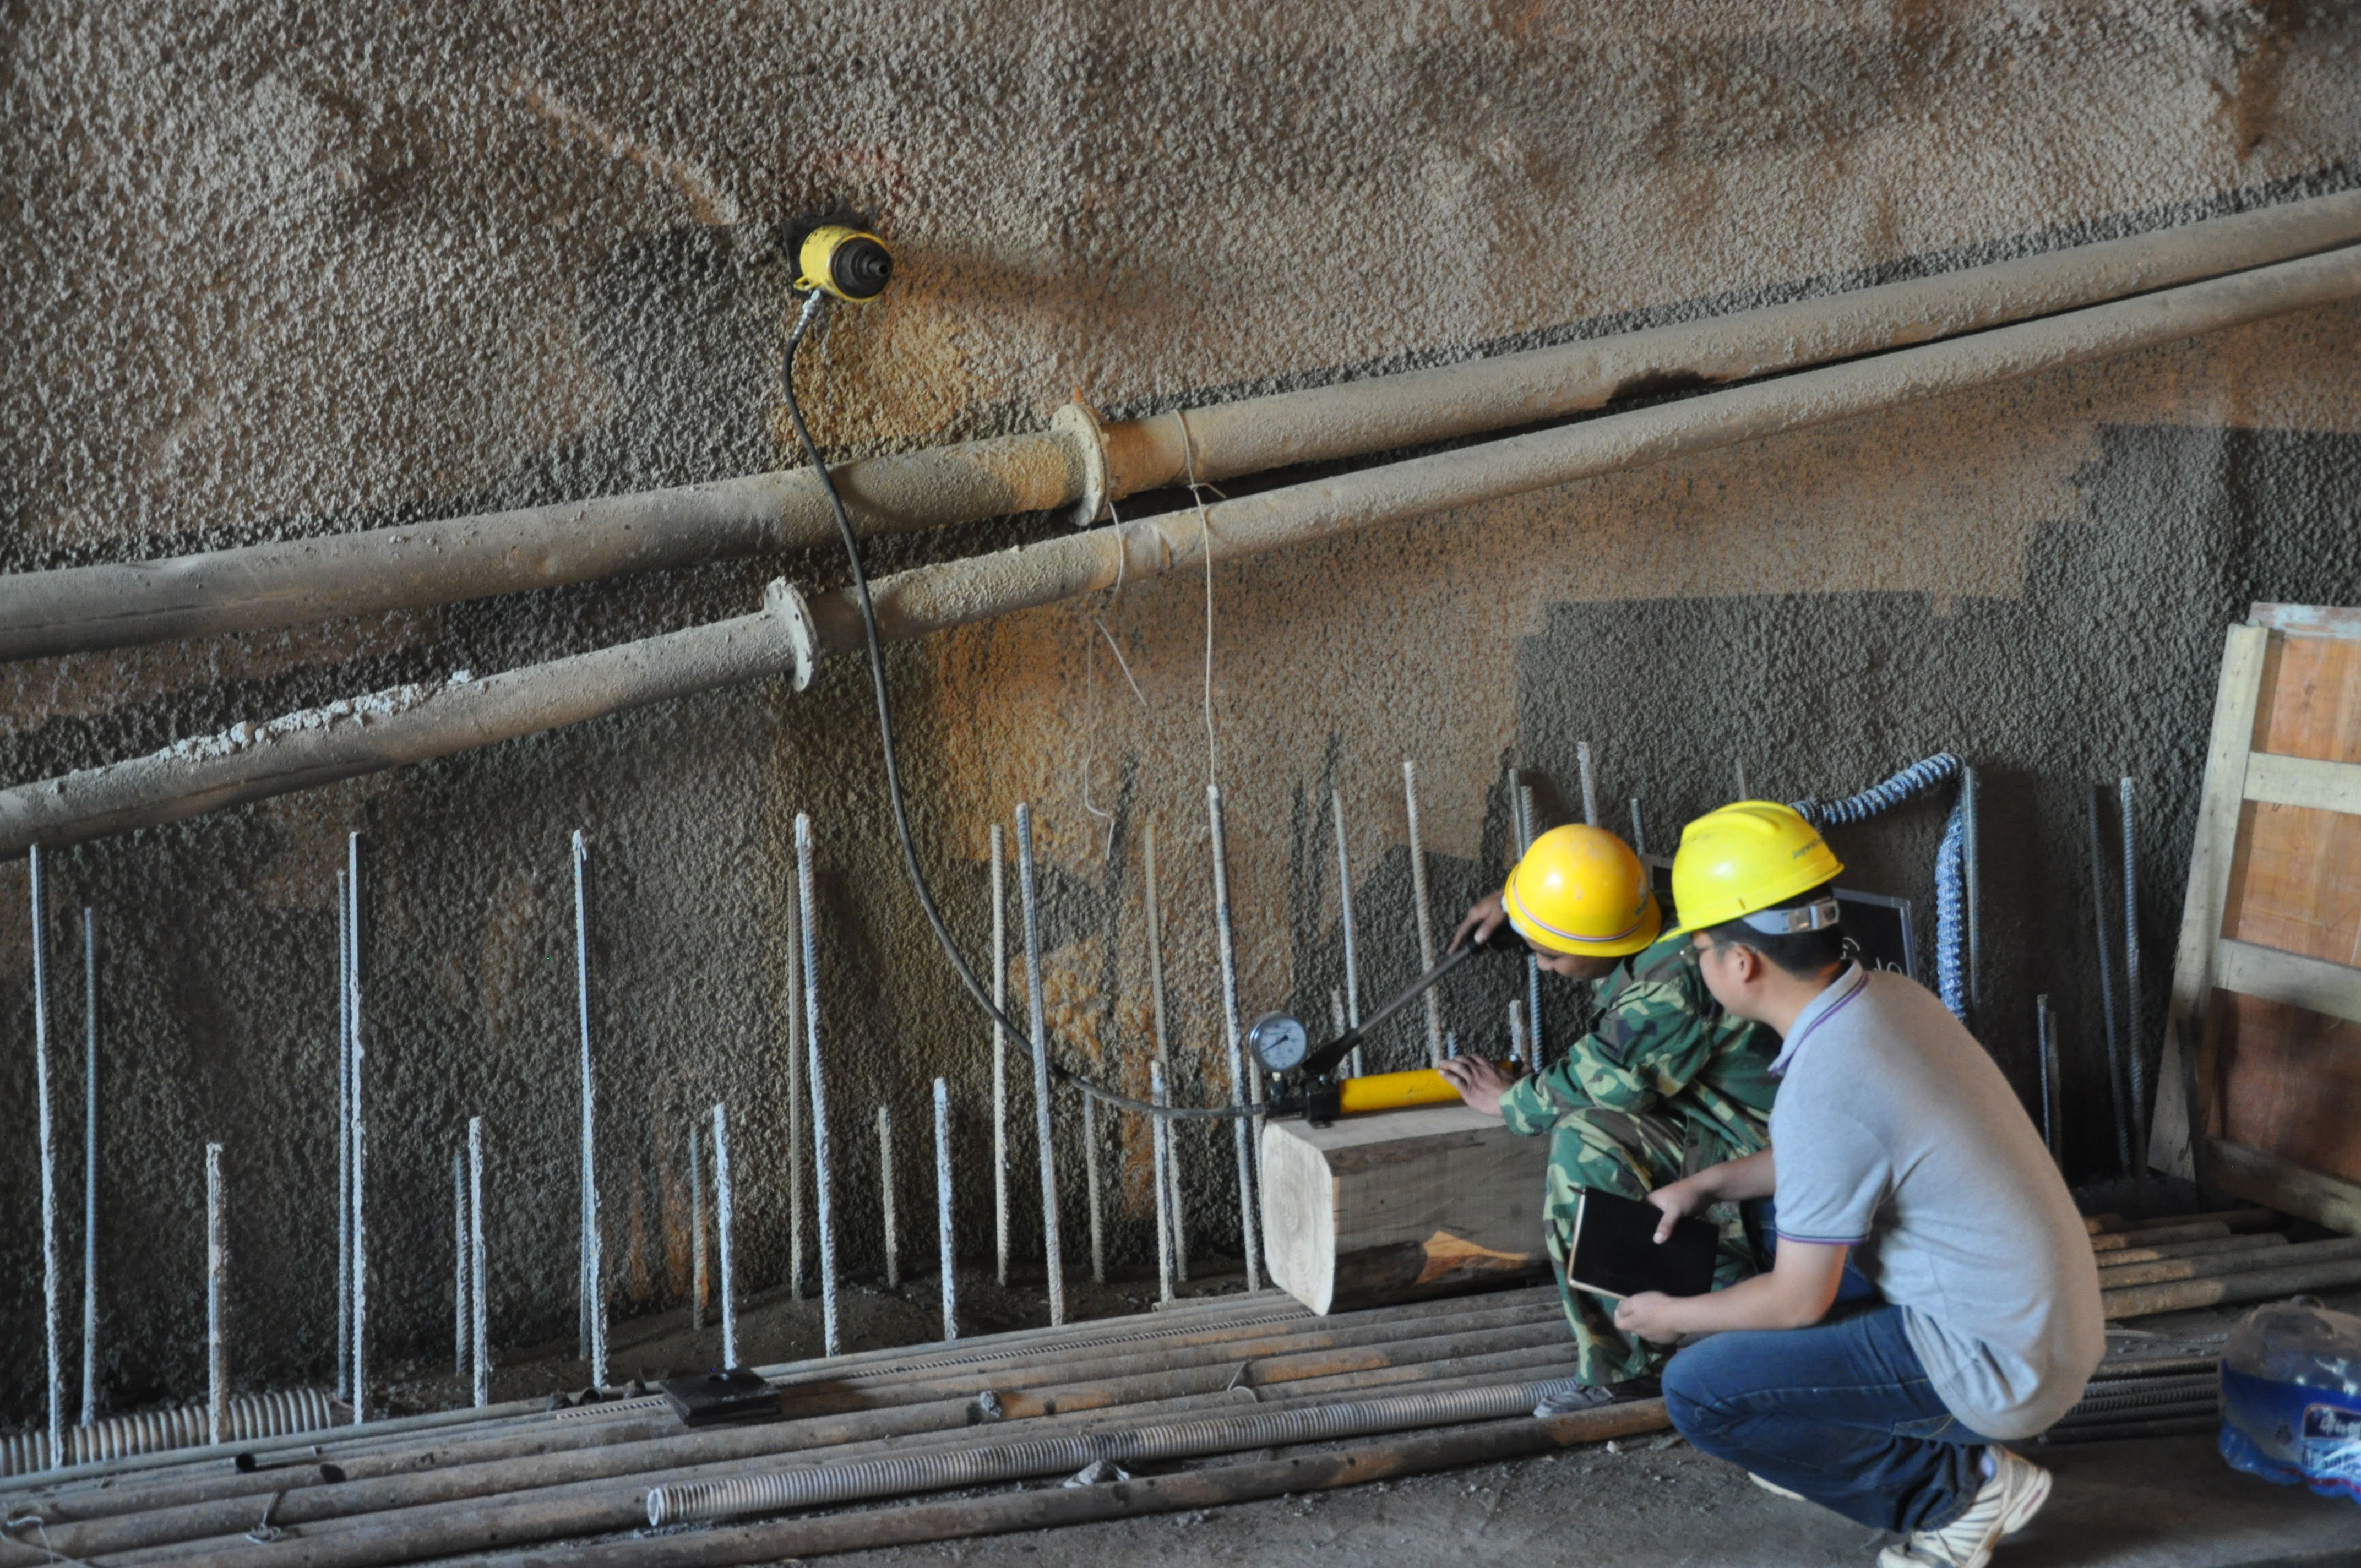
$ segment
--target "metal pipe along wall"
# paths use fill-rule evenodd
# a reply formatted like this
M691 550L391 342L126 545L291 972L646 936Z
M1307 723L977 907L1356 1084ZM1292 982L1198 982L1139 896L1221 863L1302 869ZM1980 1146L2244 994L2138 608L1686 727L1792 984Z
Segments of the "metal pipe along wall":
M2344 192L2117 240L1718 317L1099 426L1079 409L1061 414L1049 431L861 460L830 469L862 534L893 534L1081 502L1093 506L1147 488L1415 446L1586 412L1652 386L1725 384L1888 351L2285 260L2361 240L2361 193ZM373 614L777 551L825 547L835 536L818 476L799 470L185 556L0 577L0 658L16 659Z
M1239 559L1387 522L1421 518L2216 331L2361 295L2361 246L2033 321L1217 502L1205 508L1091 529L1020 549L915 568L873 584L882 635L899 640L1224 560ZM247 737L225 737L0 791L0 854L124 831L541 731L699 690L786 673L807 679L813 658L861 646L859 615L845 591L804 596L779 583L765 611L418 693L367 723L297 714Z

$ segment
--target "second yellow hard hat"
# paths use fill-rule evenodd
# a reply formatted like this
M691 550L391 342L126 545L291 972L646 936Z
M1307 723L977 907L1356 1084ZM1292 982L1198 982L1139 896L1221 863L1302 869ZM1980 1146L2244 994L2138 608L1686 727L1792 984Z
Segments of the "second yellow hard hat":
M1503 894L1509 922L1530 945L1551 954L1620 958L1643 949L1656 939L1662 923L1658 904L1650 889L1646 870L1623 840L1602 828L1569 824L1541 834L1511 872Z
M1673 897L1680 925L1674 936L1715 927L1765 909L1834 879L1843 869L1818 832L1793 807L1773 802L1743 801L1719 808L1686 824L1673 865Z

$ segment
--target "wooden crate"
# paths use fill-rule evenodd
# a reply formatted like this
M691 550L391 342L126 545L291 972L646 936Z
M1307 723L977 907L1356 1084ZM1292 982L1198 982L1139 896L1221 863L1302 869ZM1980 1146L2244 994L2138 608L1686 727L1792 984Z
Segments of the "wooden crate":
M2228 630L2176 962L2151 1149L2153 1165L2351 1234L2361 1234L2361 610L2257 605L2248 623Z

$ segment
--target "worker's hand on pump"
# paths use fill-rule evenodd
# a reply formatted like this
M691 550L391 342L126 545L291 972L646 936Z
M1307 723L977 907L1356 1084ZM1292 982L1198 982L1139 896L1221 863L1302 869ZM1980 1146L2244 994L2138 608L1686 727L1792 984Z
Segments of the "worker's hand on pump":
M1478 1057L1460 1057L1444 1060L1437 1069L1468 1106L1487 1114L1499 1114L1503 1093L1512 1086L1516 1079L1492 1061Z
M1507 922L1503 891L1495 891L1472 905L1455 932L1447 951L1455 951L1471 939L1480 946L1489 946Z

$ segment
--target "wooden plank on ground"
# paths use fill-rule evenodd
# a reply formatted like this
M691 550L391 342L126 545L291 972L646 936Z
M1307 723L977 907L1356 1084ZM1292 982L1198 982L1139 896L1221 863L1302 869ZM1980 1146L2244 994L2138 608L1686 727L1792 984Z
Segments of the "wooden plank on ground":
M1262 1211L1266 1253L1273 1282L1317 1312L1340 1311L1445 1295L1543 1276L1550 1269L1541 1218L1549 1138L1513 1135L1497 1117L1461 1105L1441 1105L1356 1117L1322 1128L1293 1118L1267 1124L1262 1137Z
M2203 1153L2209 1183L2221 1190L2348 1234L2361 1235L2361 1185L2305 1168L2275 1156L2235 1143L2209 1137Z

